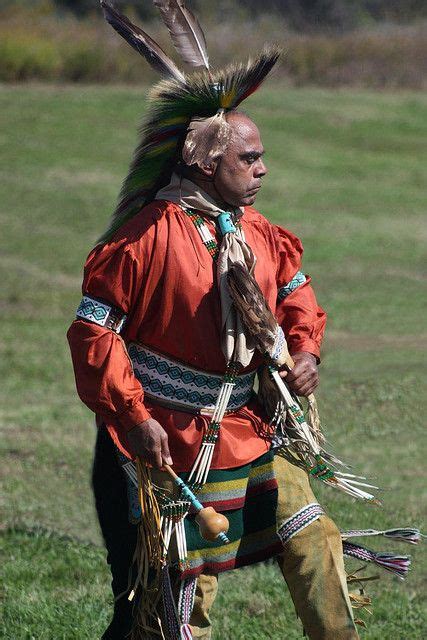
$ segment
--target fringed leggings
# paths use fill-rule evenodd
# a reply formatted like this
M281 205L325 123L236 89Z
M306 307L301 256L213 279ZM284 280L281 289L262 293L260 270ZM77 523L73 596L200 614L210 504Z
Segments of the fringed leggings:
M343 561L341 537L335 524L324 514L286 539L283 552L278 556L277 561L289 588L298 615L301 620L308 638L312 640L358 640L354 624L347 589ZM129 523L126 480L117 460L113 444L107 432L101 428L97 439L92 479L97 512L107 551L107 560L111 568L113 593L116 597L127 589L131 563L136 542L136 527ZM279 524L290 519L296 513L307 505L316 503L305 473L280 458L276 458L275 470L279 485L279 502L277 518ZM194 638L198 640L211 640L211 627L209 613L217 592L217 577L201 575L198 581L194 608L190 622ZM132 623L132 604L124 596L115 602L112 620L101 640L125 640L130 631Z

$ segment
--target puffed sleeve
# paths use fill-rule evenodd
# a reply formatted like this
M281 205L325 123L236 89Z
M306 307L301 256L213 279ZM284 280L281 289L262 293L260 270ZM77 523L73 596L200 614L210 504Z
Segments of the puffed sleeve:
M291 355L301 351L308 351L320 359L320 346L324 334L326 322L326 313L318 304L311 284L311 278L301 271L303 248L300 240L290 232L276 225L275 232L278 261L276 279L278 294L276 316L285 333Z
M131 247L123 241L96 247L90 254L85 265L83 287L83 299L78 311L78 316L69 329L67 335L71 351L78 394L83 402L93 411L107 421L113 420L127 431L150 416L143 403L144 391L135 376L124 343L117 330L102 325L108 315L112 313L120 320L114 326L119 326L131 312L143 283L143 266L133 252Z

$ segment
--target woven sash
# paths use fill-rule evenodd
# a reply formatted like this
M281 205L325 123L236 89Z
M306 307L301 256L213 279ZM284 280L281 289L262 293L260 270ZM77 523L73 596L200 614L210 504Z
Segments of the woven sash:
M223 380L223 375L217 375L195 369L152 351L146 347L135 343L129 343L128 352L132 362L135 375L143 387L146 397L166 406L187 412L209 415L213 412ZM238 376L226 412L232 412L246 405L251 397L255 376L255 372Z

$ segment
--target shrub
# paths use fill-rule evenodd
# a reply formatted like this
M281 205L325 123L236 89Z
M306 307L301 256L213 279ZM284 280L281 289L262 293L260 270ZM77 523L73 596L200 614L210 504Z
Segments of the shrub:
M37 79L50 80L56 78L60 67L61 63L56 44L52 41L42 39L37 35L17 33L5 34L0 38L0 80L8 82L13 81L22 81L37 78Z
M403 87L420 89L426 86L427 22L411 25L381 25L368 29L361 29L343 34L295 34L288 31L284 21L278 15L263 15L254 22L244 18L244 13L240 21L214 21L206 25L211 59L218 66L234 59L242 59L260 49L265 42L284 43L287 55L275 73L298 85L309 84L336 86L349 85L376 87ZM99 82L136 82L151 80L155 77L146 63L111 30L100 17L81 20L66 15L60 19L53 16L22 9L5 15L0 24L0 82L18 82L30 79ZM160 21L143 26L167 50L172 49L166 31Z

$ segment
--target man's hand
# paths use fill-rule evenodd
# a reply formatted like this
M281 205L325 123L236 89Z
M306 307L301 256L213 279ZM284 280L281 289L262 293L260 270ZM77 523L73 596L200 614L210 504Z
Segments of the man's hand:
M173 463L168 446L168 437L162 426L155 419L149 419L136 426L127 433L127 437L134 454L155 467L160 468L165 464L172 465Z
M307 396L314 392L319 383L319 379L316 359L314 355L308 352L299 352L292 356L295 363L294 367L291 372L281 371L280 376L285 379L291 390L300 396Z

